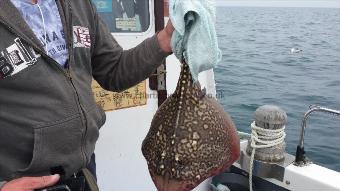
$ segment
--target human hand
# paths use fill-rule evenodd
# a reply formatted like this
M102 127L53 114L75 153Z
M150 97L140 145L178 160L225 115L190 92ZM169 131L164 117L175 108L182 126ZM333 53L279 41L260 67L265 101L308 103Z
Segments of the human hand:
M172 24L171 20L169 20L166 26L163 30L159 32L157 37L160 46L164 52L170 53L172 52L171 43L171 39L174 29L173 25Z
M59 181L60 177L59 175L50 175L52 176L33 177L25 177L17 179L15 179L4 184L0 191L33 191L36 189L40 189L55 185L58 181Z

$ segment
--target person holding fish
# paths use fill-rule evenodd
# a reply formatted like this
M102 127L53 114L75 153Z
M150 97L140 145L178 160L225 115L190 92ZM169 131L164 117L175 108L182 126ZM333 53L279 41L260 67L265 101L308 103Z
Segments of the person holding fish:
M99 16L90 0L79 1L65 0L0 0L0 173L0 191L19 191L48 190L54 190L68 190L62 185L54 186L61 182L67 182L72 177L71 184L80 184L84 179L79 179L79 175L93 180L95 172L86 166L93 166L93 154L98 135L98 130L105 122L105 114L102 109L97 106L91 91L91 82L93 77L105 90L116 91L122 91L137 84L147 78L172 52L170 44L172 34L174 29L170 21L163 30L130 50L123 50L113 37ZM96 191L95 185L88 185ZM76 185L77 189L82 190L81 186Z

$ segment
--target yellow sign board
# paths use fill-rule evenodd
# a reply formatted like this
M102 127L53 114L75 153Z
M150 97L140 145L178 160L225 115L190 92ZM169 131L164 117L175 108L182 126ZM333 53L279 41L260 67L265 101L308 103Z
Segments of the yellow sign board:
M106 111L118 110L119 109L134 107L145 105L147 104L146 91L146 83L145 81L135 86L120 93L118 93L107 91L101 88L99 84L94 80L93 80L92 84L92 88L96 102L99 105Z

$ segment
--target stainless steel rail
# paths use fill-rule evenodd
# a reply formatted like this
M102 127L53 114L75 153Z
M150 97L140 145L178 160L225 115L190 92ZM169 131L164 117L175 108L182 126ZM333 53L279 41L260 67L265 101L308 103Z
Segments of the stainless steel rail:
M304 146L304 142L305 132L307 127L306 123L309 118L310 115L315 112L323 112L340 116L340 112L339 110L329 109L325 107L317 106L311 106L309 110L306 112L302 121L300 139L299 144L297 148L296 155L296 159L295 161L296 165L302 165L307 163L305 155Z

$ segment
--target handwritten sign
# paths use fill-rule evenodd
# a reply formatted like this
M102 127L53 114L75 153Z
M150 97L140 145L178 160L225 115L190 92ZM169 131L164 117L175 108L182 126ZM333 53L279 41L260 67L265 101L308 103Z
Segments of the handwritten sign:
M146 91L146 83L145 81L121 93L118 93L107 91L101 88L99 84L94 80L93 80L92 84L92 88L96 102L99 105L106 111L118 110L119 109L134 107L145 105L147 104Z

